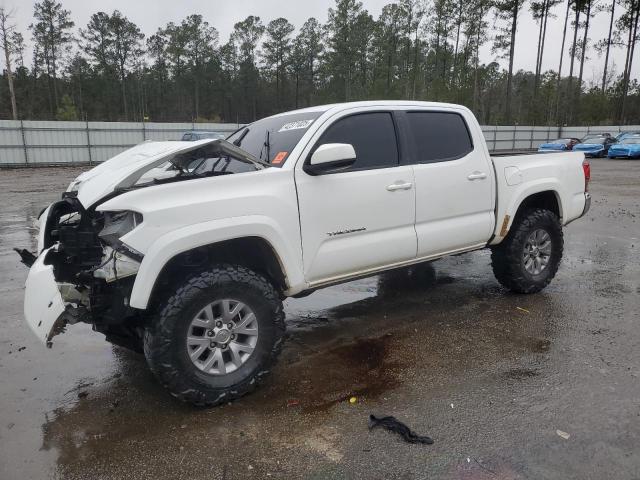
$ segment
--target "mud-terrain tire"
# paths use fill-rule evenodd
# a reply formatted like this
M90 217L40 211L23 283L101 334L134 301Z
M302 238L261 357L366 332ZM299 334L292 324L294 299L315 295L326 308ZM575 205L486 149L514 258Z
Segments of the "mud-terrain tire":
M538 208L526 210L517 216L506 238L499 244L491 249L492 269L497 280L506 288L517 293L533 293L538 292L547 286L556 274L561 261L563 250L563 236L562 227L558 218L554 213L545 209ZM546 265L538 272L534 265L531 269L530 256L532 237L535 244L535 234L540 238L547 238L550 242L550 253L546 259ZM536 252L543 250L536 247ZM546 236L537 232L545 232ZM544 247L547 243L541 243Z
M144 338L144 351L149 367L162 384L175 397L182 401L198 406L213 406L236 399L254 390L272 368L281 350L285 329L283 308L278 293L270 282L261 275L242 266L222 264L212 269L189 277L167 300L154 321L146 328ZM246 305L255 316L258 334L254 348L247 360L230 373L222 374L212 374L199 368L190 357L190 348L187 344L187 335L193 335L193 321L210 303L231 299Z

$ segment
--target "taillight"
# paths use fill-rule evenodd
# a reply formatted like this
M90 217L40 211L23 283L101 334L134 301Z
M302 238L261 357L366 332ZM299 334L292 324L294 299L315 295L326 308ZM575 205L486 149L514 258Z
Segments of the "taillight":
M588 161L584 160L582 163L583 170L585 183L585 192L588 192L588 187L590 180L590 165Z

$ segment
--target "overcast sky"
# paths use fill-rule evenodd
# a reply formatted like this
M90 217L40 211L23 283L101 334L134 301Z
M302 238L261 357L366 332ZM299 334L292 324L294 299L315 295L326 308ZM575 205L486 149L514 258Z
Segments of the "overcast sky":
M88 22L90 15L100 10L110 12L117 9L139 26L147 36L170 21L178 22L188 15L194 13L202 14L207 21L219 31L221 44L226 42L234 24L250 15L258 15L266 25L269 20L282 16L299 28L306 19L312 16L325 23L327 17L327 9L334 4L333 0L176 0L110 0L106 2L93 0L62 0L64 7L70 11L76 26L84 28ZM515 70L522 68L534 71L537 43L537 27L527 10L520 18L516 42ZM561 43L565 8L563 3L554 10L556 18L549 21L543 68L557 70ZM32 20L33 5L36 1L24 0L0 0L0 4L15 11L16 20L26 39L31 39L27 29ZM600 82L603 69L603 58L598 56L594 50L590 49L590 58L585 67L584 80ZM609 24L609 16L602 12L593 19L590 34L592 43L607 36ZM391 3L391 0L362 0L363 5L376 19L385 4ZM624 66L624 52L620 49L615 49L612 57L616 72L620 73ZM481 60L485 63L495 58L488 44L483 50ZM640 70L640 60L636 59L632 76L637 77ZM565 47L565 61L562 74L568 74L569 65ZM567 45L573 37L567 31ZM30 61L32 55L25 55ZM605 5L610 0L602 0ZM505 67L507 62L501 61Z

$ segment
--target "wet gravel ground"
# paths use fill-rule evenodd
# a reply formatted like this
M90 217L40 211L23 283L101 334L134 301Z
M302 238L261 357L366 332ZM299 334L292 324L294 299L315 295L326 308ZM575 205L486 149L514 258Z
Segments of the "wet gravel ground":
M486 250L447 259L417 269L400 271L319 291L307 298L286 301L289 338L280 361L266 384L255 393L231 404L208 410L190 408L173 400L151 377L143 357L109 345L87 325L77 325L57 338L51 351L41 345L22 321L23 284L27 273L12 250L13 245L35 249L32 224L41 208L55 199L79 169L0 170L0 479L233 478L282 478L629 479L640 477L640 161L592 161L592 210L565 230L565 257L558 276L544 292L527 296L509 294L493 279ZM433 445L410 445L387 431L366 429L369 413L393 415L435 440Z

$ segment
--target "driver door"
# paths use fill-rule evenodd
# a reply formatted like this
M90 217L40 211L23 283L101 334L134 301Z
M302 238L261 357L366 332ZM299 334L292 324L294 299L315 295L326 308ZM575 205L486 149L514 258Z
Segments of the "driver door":
M374 271L383 267L412 260L416 257L417 241L414 225L415 215L415 193L413 171L411 165L400 165L398 142L392 112L366 111L338 118L325 129L311 151L310 157L319 145L331 143L345 143L353 146L356 154L355 162L343 170L310 175L302 168L295 171L299 205L305 279L313 286Z

